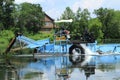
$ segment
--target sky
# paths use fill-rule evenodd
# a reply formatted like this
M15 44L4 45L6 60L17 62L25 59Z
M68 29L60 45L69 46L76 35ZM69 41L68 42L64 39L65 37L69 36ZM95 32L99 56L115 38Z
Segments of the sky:
M52 18L56 20L56 19L60 18L60 17L64 12L66 8L66 7L70 7L74 13L75 12L77 11L79 7L83 10L83 9L87 8L92 15L94 13L92 12L96 9L99 9L101 7L111 9L120 10L120 0L15 0L15 3L18 4L25 2L27 2L35 4L40 4L44 12L47 14Z

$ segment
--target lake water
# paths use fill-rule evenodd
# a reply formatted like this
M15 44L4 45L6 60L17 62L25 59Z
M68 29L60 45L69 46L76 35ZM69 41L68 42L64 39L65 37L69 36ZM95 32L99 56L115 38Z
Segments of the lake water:
M92 56L94 57L92 61L87 65L83 67L82 67L78 64L73 65L69 60L69 57L67 56L63 56L45 57L41 57L35 60L33 58L23 57L25 58L17 57L13 57L7 60L2 59L1 61L0 59L0 80L120 80L120 55L112 56L114 55L111 55L107 56Z

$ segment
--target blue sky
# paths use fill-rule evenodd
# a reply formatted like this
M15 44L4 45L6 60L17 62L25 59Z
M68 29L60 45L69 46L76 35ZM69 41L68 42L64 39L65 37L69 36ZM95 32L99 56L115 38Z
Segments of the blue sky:
M95 10L93 9L97 9L101 7L106 8L114 9L116 10L120 10L120 0L15 0L15 3L19 4L23 2L27 2L36 4L40 4L44 12L45 11L51 18L55 19L59 18L63 12L64 12L66 7L70 7L73 11L73 12L77 12L75 11L80 7L81 9L85 9L86 7L91 13Z

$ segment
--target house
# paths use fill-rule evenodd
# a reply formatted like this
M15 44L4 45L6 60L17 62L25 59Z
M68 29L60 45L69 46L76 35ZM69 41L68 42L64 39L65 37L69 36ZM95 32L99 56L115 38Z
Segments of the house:
M54 23L54 19L53 19L45 13L45 20L44 18L45 23L43 27L42 26L41 31L46 32L48 32L52 30L53 29L54 29L55 24Z

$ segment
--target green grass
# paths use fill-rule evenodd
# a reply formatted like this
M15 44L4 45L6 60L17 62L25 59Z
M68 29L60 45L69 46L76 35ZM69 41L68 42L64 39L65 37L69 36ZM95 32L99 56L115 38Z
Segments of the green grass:
M51 32L47 33L49 32L40 32L34 35L28 35L29 38L36 40L40 40L48 38L50 38L51 42L53 39L53 33Z
M1 32L0 33L0 54L4 53L11 40L11 39L15 37L14 33L10 30L5 30ZM36 34L28 34L23 36L25 36L32 39L36 40L40 40L48 38L50 38L50 41L53 40L53 35L52 30L51 32L47 33L49 32L40 32ZM26 50L26 51L30 51L28 50L30 49Z
M3 53L7 47L7 46L9 43L9 41L4 38L1 38L0 41L0 53Z
M14 33L10 30L4 30L0 32L0 54L4 53L4 52L6 49L8 45L10 40L14 37Z

